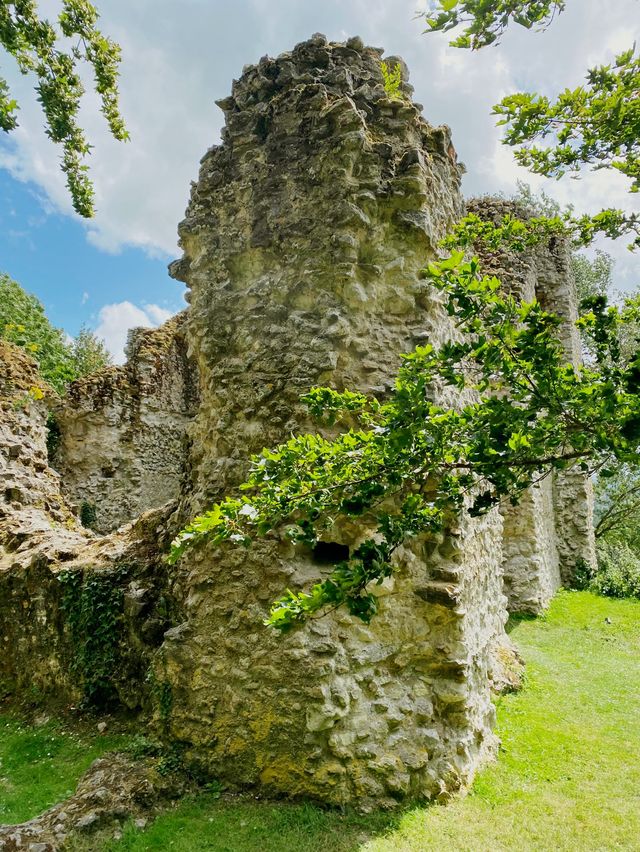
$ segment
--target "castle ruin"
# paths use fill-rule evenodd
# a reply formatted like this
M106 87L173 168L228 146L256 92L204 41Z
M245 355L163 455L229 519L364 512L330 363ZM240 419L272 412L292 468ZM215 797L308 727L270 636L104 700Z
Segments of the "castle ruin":
M339 610L284 638L262 627L270 602L286 588L306 585L327 570L318 554L272 535L248 550L230 545L195 548L173 569L164 560L170 540L187 520L242 483L250 455L312 426L298 397L314 385L350 388L385 397L399 365L399 355L426 341L441 342L453 333L439 296L418 273L438 255L438 243L466 209L460 188L462 172L447 127L431 127L413 100L404 63L398 97L388 97L382 81L381 52L356 38L339 45L318 35L279 57L247 67L221 106L227 119L221 143L205 153L179 235L184 256L170 267L173 276L187 285L188 311L159 330L138 330L130 340L128 363L78 381L61 401L45 388L25 355L6 344L0 351L0 469L4 485L0 514L0 691L20 694L31 688L52 699L79 701L90 677L77 656L83 624L69 617L88 583L111 589L118 620L100 682L90 684L111 707L121 705L149 720L159 738L182 746L186 759L232 787L257 786L268 794L306 796L337 805L388 806L404 798L443 799L467 784L496 748L492 691L508 682L519 663L504 628L510 611L541 612L581 559L594 560L589 482L568 470L532 488L518 506L475 519L465 516L446 535L413 541L398 551L394 576L379 587L380 611L368 627ZM576 310L567 246L560 239L517 256L502 255L486 261L511 289L540 301L565 319L563 340L569 360L580 359L574 322ZM337 525L333 545L347 548L366 532L356 523ZM480 200L468 206L485 217L501 216L505 202ZM56 447L46 427L52 416L56 424Z

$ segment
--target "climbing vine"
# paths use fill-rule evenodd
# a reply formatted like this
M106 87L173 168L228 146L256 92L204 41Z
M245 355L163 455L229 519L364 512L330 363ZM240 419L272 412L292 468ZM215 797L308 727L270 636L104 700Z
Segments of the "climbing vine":
M166 727L170 718L173 705L173 696L171 686L168 682L157 678L152 667L147 674L147 681L153 701L157 708L160 719L164 727Z
M64 571L58 577L63 586L61 609L68 628L72 650L71 670L78 675L82 683L85 704L89 707L100 707L109 704L116 696L114 681L119 666L119 644L122 620L123 602L123 582L128 575L128 567L120 567L113 571L99 573L94 571Z
M87 501L83 501L80 510L80 519L81 523L85 528L92 529L94 528L97 520L96 505Z

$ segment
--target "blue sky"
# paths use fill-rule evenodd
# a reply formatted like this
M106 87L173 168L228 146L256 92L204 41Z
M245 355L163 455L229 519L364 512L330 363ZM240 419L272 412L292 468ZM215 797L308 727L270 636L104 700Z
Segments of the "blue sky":
M167 273L167 259L153 256L138 248L124 247L117 253L108 253L93 246L86 238L86 228L75 218L56 211L42 197L42 193L35 184L18 182L5 170L0 170L0 253L2 269L29 291L36 294L45 305L50 320L74 336L82 324L95 328L99 321L99 310L109 301L116 303L128 300L135 305L156 304L172 313L184 306L183 285L170 279Z
M58 153L43 133L41 116L29 81L4 61L2 68L21 107L19 130L0 139L0 268L41 298L53 322L74 335L83 322L96 329L119 360L128 326L159 323L184 305L181 285L168 278L166 264L179 254L175 231L187 203L190 181L197 177L198 161L207 148L218 141L222 115L213 101L228 94L243 65L257 61L263 54L277 55L318 30L339 41L355 34L407 60L417 97L429 122L450 124L460 159L467 165L464 193L512 192L519 178L541 187L563 203L572 202L581 210L596 210L603 206L631 206L624 179L601 173L584 180L555 183L532 178L514 164L510 151L502 145L490 108L507 93L524 87L553 94L565 86L579 86L587 66L610 61L615 53L631 45L638 32L638 0L568 0L567 10L545 34L528 33L518 27L508 33L500 46L475 54L449 49L446 37L424 35L415 9L424 8L427 0L326 0L321 4L293 0L95 0L102 13L102 28L122 45L121 105L133 140L124 146L108 137L93 94L89 90L81 118L95 147L90 162L99 211L92 222L83 222L73 213L58 165ZM616 257L617 284L624 289L636 285L636 262L622 244L605 246ZM53 18L59 10L60 0L39 0L43 12Z

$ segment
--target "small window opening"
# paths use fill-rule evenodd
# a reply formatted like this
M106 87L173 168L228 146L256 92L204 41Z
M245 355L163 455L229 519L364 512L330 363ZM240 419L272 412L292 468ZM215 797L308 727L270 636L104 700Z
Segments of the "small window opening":
M312 556L315 563L322 565L334 565L349 559L350 551L348 546L334 542L330 542L318 541L312 551Z

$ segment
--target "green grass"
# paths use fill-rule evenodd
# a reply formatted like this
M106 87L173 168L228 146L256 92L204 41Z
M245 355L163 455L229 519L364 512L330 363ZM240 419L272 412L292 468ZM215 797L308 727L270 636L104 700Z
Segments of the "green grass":
M309 806L218 802L205 795L184 803L162 816L143 833L129 828L122 841L106 846L109 852L148 852L161 849L171 852L338 852L423 852L427 850L486 852L506 850L640 850L640 602L605 599L588 593L561 593L545 618L518 622L511 631L527 662L526 689L499 700L498 731L503 743L499 761L481 773L470 795L443 807L419 807L395 817L381 814L367 817L323 811Z
M121 841L103 841L90 849L108 852L201 852L424 852L431 849L445 852L500 852L504 850L563 851L640 850L640 602L600 598L588 593L561 593L545 618L518 622L511 633L527 661L526 687L522 692L502 698L498 707L499 733L503 742L499 762L482 771L469 795L442 806L414 808L395 815L382 814L363 816L326 811L307 805L217 799L211 792L188 799L162 815L143 832L128 826ZM7 749L0 745L3 760Z
M67 730L58 722L50 721L36 727L27 726L12 716L0 713L0 824L16 824L27 820L37 815L73 792L79 778L93 761L108 751L122 747L129 739L117 734L107 734L99 737L92 733L81 734Z
M526 690L504 698L499 702L498 731L503 743L498 763L481 772L470 795L445 807L418 809L404 815L394 833L367 843L362 852L410 852L429 849L477 852L509 850L640 850L640 601L614 601L587 593L561 593L544 619L520 622L511 633L527 661Z

